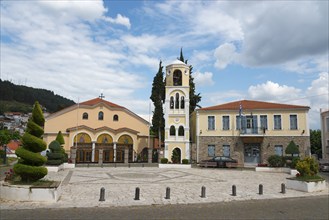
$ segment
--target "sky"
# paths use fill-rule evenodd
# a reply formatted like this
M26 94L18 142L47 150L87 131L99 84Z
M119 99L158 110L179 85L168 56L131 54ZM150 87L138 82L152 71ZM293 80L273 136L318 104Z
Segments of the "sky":
M178 58L182 47L184 56L193 67L193 74L196 90L202 97L201 106L206 107L244 99L310 106L309 123L311 129L320 129L320 109L329 109L328 47L328 1L214 1L183 0L155 1L129 0L103 1L99 0L87 1L45 1L11 1L1 0L1 45L0 78L21 85L47 89L76 102L97 98L102 92L107 100L123 106L148 120L150 109L150 97L153 79L158 70L160 59L164 67Z

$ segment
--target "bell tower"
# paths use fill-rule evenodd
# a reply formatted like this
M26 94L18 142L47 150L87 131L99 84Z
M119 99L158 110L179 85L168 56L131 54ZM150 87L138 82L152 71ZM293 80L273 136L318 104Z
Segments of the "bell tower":
M165 149L164 156L170 161L174 163L181 163L183 159L190 159L190 145L189 141L190 137L189 122L189 66L180 60L176 60L170 64L166 66L165 105ZM176 155L173 158L172 155Z

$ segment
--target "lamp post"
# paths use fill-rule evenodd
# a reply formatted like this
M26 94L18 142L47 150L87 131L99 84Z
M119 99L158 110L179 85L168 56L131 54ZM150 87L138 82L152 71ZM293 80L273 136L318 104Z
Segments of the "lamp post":
M3 164L6 164L7 162L7 145L4 145L4 153Z

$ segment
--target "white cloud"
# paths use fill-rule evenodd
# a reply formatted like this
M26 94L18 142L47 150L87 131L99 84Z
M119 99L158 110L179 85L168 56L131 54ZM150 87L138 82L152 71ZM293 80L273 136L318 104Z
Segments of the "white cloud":
M131 26L129 18L121 15L122 14L117 14L117 17L115 18L108 17L104 17L103 19L111 23L122 25L126 26L128 30L129 29L130 29Z
M277 102L280 103L289 102L292 104L301 94L301 89L285 85L280 85L271 81L267 81L266 83L260 84L254 86L250 86L248 90L248 95L251 99L258 100Z
M280 85L276 83L269 81L265 83L249 87L248 92L248 97L255 100L260 100L279 103L292 104L299 105L310 106L311 108L309 112L309 120L310 128L313 129L319 128L320 109L329 109L329 80L327 72L323 72L319 74L318 78L312 81L310 86L308 87L306 91L301 91L303 90L297 88L284 85Z
M2 37L10 36L10 41L1 41L1 72L3 79L15 79L37 88L46 88L56 93L76 101L79 96L81 100L97 97L103 90L108 100L118 97L122 99L131 99L137 90L146 86L144 76L134 71L132 66L124 62L130 58L121 51L125 49L107 32L105 36L101 31L108 31L101 28L106 24L101 23L106 11L103 5L103 1L85 1L81 2L73 1L43 1L32 4L25 2L4 2L1 6L1 27ZM140 52L138 55L142 57L145 55ZM89 22L94 22L92 26ZM133 53L129 56L134 57Z
M225 69L227 66L228 65L235 61L236 54L235 51L236 49L234 45L230 43L225 43L216 48L214 53L215 59L216 57L215 67L219 69Z
M309 59L316 55L325 55L328 51L328 1L312 1L300 2L300 4L295 4L295 2L271 2L258 4L247 4L245 8L240 7L236 13L240 13L239 17L241 22L242 28L245 34L241 50L241 59L244 64L251 66L261 66L281 64L302 59ZM235 7L233 3L230 7Z
M199 72L195 72L194 74L193 72L194 81L197 86L209 86L214 85L214 83L213 78L212 80L213 74L210 72L205 72L203 73Z

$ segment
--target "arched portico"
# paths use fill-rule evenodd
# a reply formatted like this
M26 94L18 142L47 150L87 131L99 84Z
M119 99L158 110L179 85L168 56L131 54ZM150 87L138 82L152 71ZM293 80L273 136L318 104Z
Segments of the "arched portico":
M77 147L76 160L77 163L83 163L87 162L88 163L92 162L93 158L92 151L92 140L90 136L90 135L85 132L81 132L76 135L75 136L73 140L75 146Z
M133 139L130 135L126 134L124 134L119 137L119 138L116 145L116 161L119 162L123 162L127 163L129 162L133 162L133 143L134 145Z

